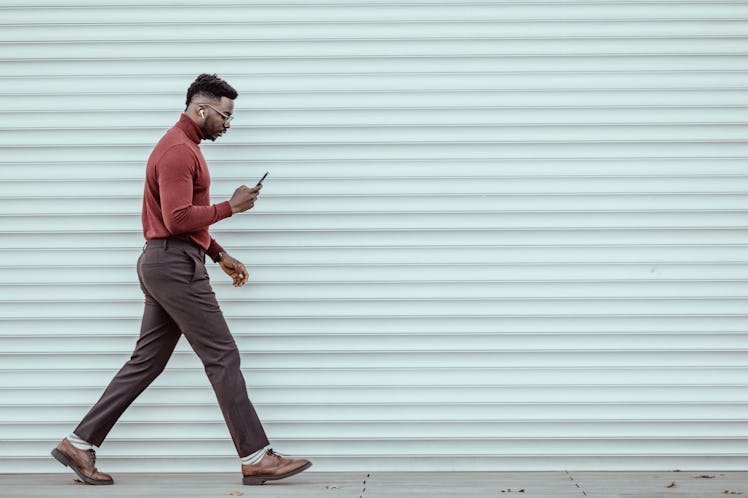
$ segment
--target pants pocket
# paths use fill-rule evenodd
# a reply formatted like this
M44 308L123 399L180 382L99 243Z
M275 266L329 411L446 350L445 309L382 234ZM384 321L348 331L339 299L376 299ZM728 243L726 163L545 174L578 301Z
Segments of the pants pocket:
M190 254L186 254L192 263L194 268L192 278L192 282L203 280L208 280L209 277L205 263L195 256Z

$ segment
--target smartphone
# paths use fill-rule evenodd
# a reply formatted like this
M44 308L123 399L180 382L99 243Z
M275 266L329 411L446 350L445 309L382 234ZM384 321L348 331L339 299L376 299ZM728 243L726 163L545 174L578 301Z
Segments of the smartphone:
M256 185L257 186L261 185L264 179L265 179L269 172L266 172L261 178Z

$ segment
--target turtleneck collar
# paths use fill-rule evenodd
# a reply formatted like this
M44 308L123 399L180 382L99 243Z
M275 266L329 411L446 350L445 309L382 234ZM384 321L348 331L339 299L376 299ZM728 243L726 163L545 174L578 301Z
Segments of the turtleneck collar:
M182 113L179 120L175 126L183 130L186 135L190 140L199 145L204 136L201 130L193 120L186 115L187 114Z

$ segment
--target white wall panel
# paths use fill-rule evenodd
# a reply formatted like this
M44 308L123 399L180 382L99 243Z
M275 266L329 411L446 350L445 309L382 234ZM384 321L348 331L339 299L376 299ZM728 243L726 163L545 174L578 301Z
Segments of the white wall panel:
M250 392L277 450L312 457L316 470L744 469L748 463L748 231L748 141L748 1L583 1L303 0L294 2L165 0L143 5L121 0L5 0L0 6L0 472L63 471L47 453L79 420L129 355L137 335L142 302L134 268L142 243L139 217L144 165L154 143L177 120L188 84L201 72L218 72L239 90L231 134L202 148L212 169L214 200L228 199L236 186L270 172L261 200L252 212L214 225L215 238L249 266L253 283L237 291L211 268L215 288L239 345ZM99 453L106 471L237 471L233 448L201 365L182 342L163 375L130 408Z

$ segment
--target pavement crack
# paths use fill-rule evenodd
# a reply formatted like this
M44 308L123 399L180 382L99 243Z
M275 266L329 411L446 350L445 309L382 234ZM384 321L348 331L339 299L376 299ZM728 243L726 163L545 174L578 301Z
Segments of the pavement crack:
M370 474L367 474L365 478L363 480L362 486L362 490L359 498L364 498L366 491L367 480L370 478Z
M569 471L565 471L566 474L569 479L576 487L582 494L584 496L589 496L585 489L582 486L570 473Z

